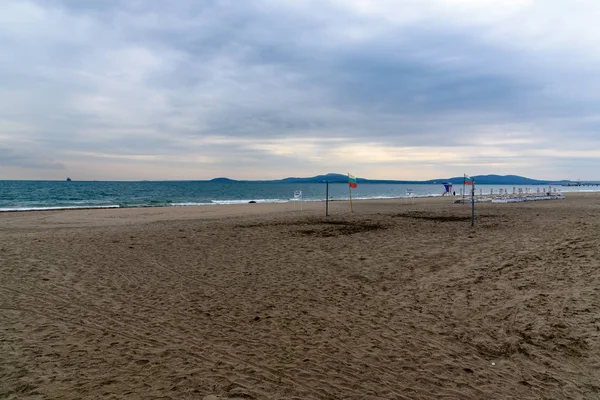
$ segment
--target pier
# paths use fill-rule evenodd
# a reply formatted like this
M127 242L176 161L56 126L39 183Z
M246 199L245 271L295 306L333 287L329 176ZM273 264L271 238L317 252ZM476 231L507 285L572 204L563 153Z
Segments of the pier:
M600 182L569 182L569 183L561 185L562 186L574 187L585 186L600 186Z

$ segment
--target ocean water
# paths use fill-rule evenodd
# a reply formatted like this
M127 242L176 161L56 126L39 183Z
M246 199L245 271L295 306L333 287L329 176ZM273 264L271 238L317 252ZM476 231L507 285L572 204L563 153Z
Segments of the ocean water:
M294 201L294 191L301 189L304 201L325 201L325 183L307 184L240 182L176 181L154 182L50 181L0 181L0 211L91 208L186 206L225 204L242 204L251 201L273 203ZM359 184L357 188L352 190L352 199L379 199L407 197L409 189L415 197L441 196L444 190L443 185L367 184ZM485 195L492 190L496 193L501 188L510 192L514 189L522 188L524 193L528 187L534 194L537 190L536 186L477 185L476 190L477 195L481 189ZM347 184L329 184L329 196L331 200L348 200L349 193ZM564 192L593 191L600 191L600 187L556 187ZM453 186L456 193L460 195L461 186Z

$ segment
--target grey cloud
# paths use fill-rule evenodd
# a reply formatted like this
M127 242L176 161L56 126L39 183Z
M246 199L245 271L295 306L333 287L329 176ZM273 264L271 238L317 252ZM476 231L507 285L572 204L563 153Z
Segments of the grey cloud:
M15 166L27 168L46 169L52 169L61 170L66 167L62 164L48 159L42 155L25 152L17 151L13 149L4 148L0 148L0 165L9 166Z
M324 49L317 45L299 43L296 38L308 34L316 43L327 27L287 14L274 15L260 12L259 7L249 7L228 2L210 2L206 5L187 7L181 2L166 8L188 21L197 19L203 23L193 23L189 29L166 25L139 26L124 32L125 38L135 32L146 43L152 43L154 38L162 46L171 46L186 53L188 57L170 73L156 79L152 84L167 87L178 83L182 86L201 84L213 78L214 70L206 67L217 57L224 55L235 59L229 83L244 87L250 86L252 93L248 99L242 94L237 102L225 108L225 113L241 123L263 119L266 109L273 107L268 101L276 102L280 100L272 82L281 83L281 92L308 90L316 86L328 96L320 99L324 108L359 110L364 114L374 112L395 112L401 115L417 115L464 110L474 113L481 109L506 112L514 111L518 105L517 101L534 86L515 77L491 73L484 70L468 70L468 65L455 68L437 64L435 59L423 60L413 55L423 48L438 50L440 54L456 55L461 53L491 58L490 62L496 61L498 49L489 49L470 37L477 36L477 32L457 33L448 28L434 31L411 27L392 32L384 39L377 37L356 47L340 46L339 50L334 46ZM139 11L161 13L161 3L144 3L144 9L118 8L115 2L103 7L119 13ZM295 125L294 110L287 110L286 114L272 118L276 120L289 119L288 125ZM261 89L265 90L261 104L254 104L254 97ZM273 68L271 75L263 75L255 70L265 67ZM410 40L402 40L399 45L393 38L409 35ZM271 130L281 130L281 124L272 124ZM72 2L61 2L66 8L75 6ZM293 82L284 77L291 74L296 75ZM221 122L225 117L217 112L216 119ZM274 134L263 130L257 134ZM311 106L305 102L295 106ZM319 123L319 116L315 114L314 119ZM249 109L240 111L240 105ZM337 125L341 121L330 121Z
M0 112L0 118L44 126L25 134L60 159L64 149L120 154L161 154L174 155L192 153L219 155L225 160L235 159L235 154L256 158L257 151L233 144L185 148L180 139L188 137L222 136L266 140L287 137L337 137L359 143L367 141L392 146L465 146L477 135L499 136L515 127L540 140L521 145L525 148L539 146L541 139L550 138L558 145L568 135L584 142L597 142L599 96L582 96L568 88L581 87L597 78L596 72L586 66L584 82L576 78L577 68L551 52L538 57L515 45L490 40L485 26L466 26L451 20L393 25L380 30L360 17L326 2L311 10L273 2L195 1L122 1L36 0L34 4L59 14L78 29L70 39L68 35L24 41L0 31L0 39L17 55L0 64L0 86L10 90L13 101ZM370 34L356 39L343 33L354 28ZM286 158L262 154L264 160Z

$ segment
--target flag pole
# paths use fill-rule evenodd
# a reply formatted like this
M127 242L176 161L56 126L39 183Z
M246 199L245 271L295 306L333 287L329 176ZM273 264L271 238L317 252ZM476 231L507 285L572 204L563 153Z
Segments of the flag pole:
M327 179L326 184L326 216L329 216L329 209L328 205L329 199L329 183Z
M471 226L474 227L475 206L475 180L473 177L472 182L472 221Z
M351 212L353 212L352 196L351 194L350 177L350 173L348 173L348 184L349 190L350 202Z
M465 204L465 194L466 188L465 186L466 174L464 174L463 179L463 199L462 203Z

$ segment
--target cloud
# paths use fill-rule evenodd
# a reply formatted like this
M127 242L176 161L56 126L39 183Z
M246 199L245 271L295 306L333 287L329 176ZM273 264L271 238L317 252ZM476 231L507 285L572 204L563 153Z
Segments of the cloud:
M7 167L17 167L29 169L43 169L60 170L64 169L64 165L53 161L40 154L16 151L12 149L0 148L0 165Z
M376 178L430 178L464 173L516 173L541 178L567 178L576 173L583 179L595 179L587 161L595 157L598 139L600 95L597 48L600 36L593 17L600 7L590 0L581 0L575 8L556 0L508 0L500 4L491 0L373 1L360 0L298 1L125 1L25 0L0 3L0 101L0 145L13 152L12 165L24 168L32 154L43 154L51 165L62 165L70 175L86 174L82 179L193 179L213 177L215 173L240 178L262 178L275 172L303 175L352 169L356 174ZM35 164L30 162L27 173L12 167L10 178L30 177ZM63 171L56 170L55 179L63 179Z

